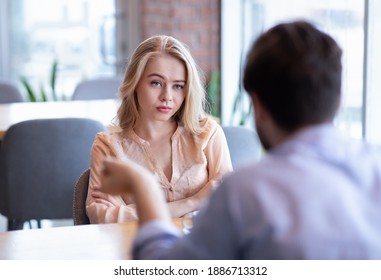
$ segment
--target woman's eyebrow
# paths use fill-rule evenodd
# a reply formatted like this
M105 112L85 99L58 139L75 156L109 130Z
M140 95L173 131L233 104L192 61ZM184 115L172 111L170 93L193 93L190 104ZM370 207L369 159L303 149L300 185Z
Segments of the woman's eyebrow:
M165 80L167 79L163 76L157 73L153 73L151 74L150 74L146 77L158 77L164 80ZM174 82L181 83L186 83L186 80L174 80Z
M146 77L151 77L156 76L162 79L165 79L164 76L161 75L156 73L151 73L153 74L150 74Z

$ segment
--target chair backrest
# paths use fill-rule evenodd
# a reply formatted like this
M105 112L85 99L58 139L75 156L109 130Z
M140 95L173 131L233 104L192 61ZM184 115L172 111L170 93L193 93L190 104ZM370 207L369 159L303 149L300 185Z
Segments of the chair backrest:
M114 77L107 78L105 77L103 78L97 78L83 81L78 84L75 89L72 96L72 100L83 100L104 99L116 99L118 90L121 83L121 79Z
M236 126L224 126L222 127L226 137L230 153L233 167L235 169L240 166L253 162L257 161L260 159L262 151L261 145L255 130L246 127Z
M73 187L79 176L90 164L90 154L93 141L97 132L106 130L103 124L96 120L80 118L61 118L57 119L43 119L23 121L10 127L5 134L0 155L0 212L9 219L27 220L56 219L73 219Z
M88 217L86 213L86 202L88 191L88 187L90 175L90 169L88 168L80 175L74 187L73 200L73 213L74 225L77 225L90 224L89 218Z
M25 100L24 99L21 93L17 87L13 84L8 82L2 81L0 81L0 104L9 103L23 102Z

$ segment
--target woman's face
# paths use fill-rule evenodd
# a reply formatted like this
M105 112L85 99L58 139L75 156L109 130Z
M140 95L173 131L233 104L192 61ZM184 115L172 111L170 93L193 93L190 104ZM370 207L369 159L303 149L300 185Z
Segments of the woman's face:
M136 89L137 93L139 115L143 120L152 121L168 121L179 109L184 101L185 97L186 73L186 69L184 65L180 60L168 55L162 55L162 56L149 60L138 84Z

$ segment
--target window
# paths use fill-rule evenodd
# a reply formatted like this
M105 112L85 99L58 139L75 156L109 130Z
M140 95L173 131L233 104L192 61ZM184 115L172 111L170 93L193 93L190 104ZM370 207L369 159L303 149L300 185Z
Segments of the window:
M381 142L381 128L376 127L376 122L381 116L374 104L381 104L381 97L375 92L380 92L381 80L376 77L376 68L381 57L376 51L381 45L381 40L375 34L380 25L381 5L378 1L364 1L335 0L315 1L293 0L288 1L276 0L246 0L236 1L224 0L222 4L222 61L237 59L239 63L226 64L222 63L222 112L225 117L221 119L225 123L235 121L231 106L234 97L231 93L239 87L240 81L239 75L234 75L233 72L239 73L241 68L242 60L253 41L262 31L278 23L295 19L306 19L315 23L318 27L332 35L338 42L343 49L343 70L342 105L335 122L338 127L354 138L365 138L371 142Z
M11 80L19 82L21 77L25 77L38 92L41 87L49 85L49 77L54 61L58 61L57 95L63 97L71 95L75 86L79 81L96 76L116 76L116 71L113 58L115 58L115 0L82 0L78 1L64 0L41 0L37 1L27 0L0 0L0 24L0 51L3 59L0 63L0 78Z

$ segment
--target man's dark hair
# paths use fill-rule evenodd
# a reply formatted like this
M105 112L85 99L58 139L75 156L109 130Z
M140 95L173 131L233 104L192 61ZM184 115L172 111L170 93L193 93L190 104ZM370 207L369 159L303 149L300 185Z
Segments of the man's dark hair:
M296 21L294 22L278 24L264 33L258 38L249 52L245 66L243 83L246 90L249 94L256 94L260 100L270 113L277 124L284 129L291 132L305 125L316 124L333 120L340 102L342 69L341 60L342 53L341 49L332 37L305 21Z

